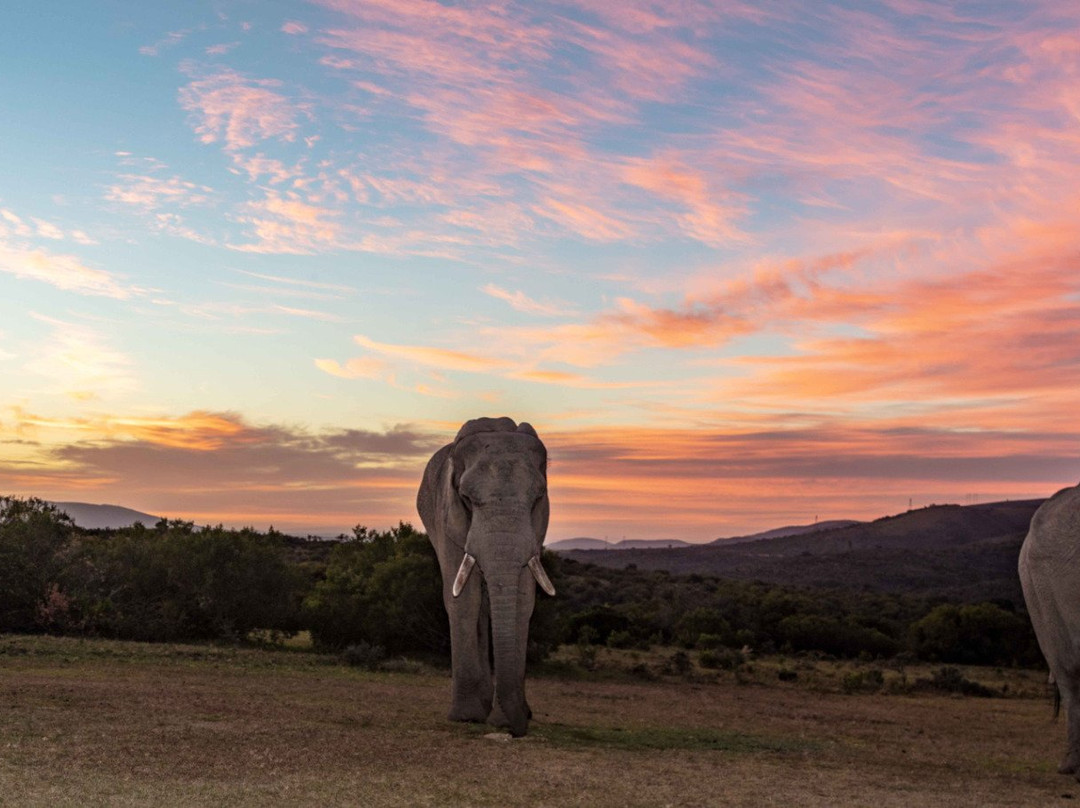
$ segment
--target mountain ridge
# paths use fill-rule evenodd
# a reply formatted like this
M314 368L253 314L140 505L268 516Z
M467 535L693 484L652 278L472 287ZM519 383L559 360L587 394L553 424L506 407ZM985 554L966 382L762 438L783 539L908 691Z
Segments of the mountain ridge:
M573 550L562 555L569 559L614 568L633 567L679 575L695 574L779 584L815 587L862 588L940 596L963 600L1001 599L1022 602L1015 562L1033 512L1044 500L1039 499L968 505L936 505L845 527L740 543L696 545L685 548L622 551L618 553Z
M107 504L96 504L76 502L52 502L51 504L67 514L78 527L85 529L116 529L129 527L139 522L151 527L164 517L149 514L122 506Z

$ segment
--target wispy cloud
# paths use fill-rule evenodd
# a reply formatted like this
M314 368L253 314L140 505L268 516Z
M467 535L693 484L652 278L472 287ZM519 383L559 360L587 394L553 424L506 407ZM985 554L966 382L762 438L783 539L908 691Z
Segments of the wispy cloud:
M7 273L17 278L43 282L63 290L92 295L123 299L131 297L134 293L133 289L122 284L117 277L107 271L88 267L75 255L54 253L38 248L8 244L0 240L0 272Z
M60 393L80 401L114 397L137 389L138 384L131 359L113 345L109 336L90 324L65 321L35 313L34 318L51 327L52 335L30 351L26 370L50 380L50 392Z
M336 220L339 215L335 209L312 204L301 200L294 194L281 195L275 192L268 192L265 198L248 204L243 214L237 217L240 222L250 227L256 240L252 242L228 245L234 249L246 252L267 253L305 254L341 247L342 242L342 225Z
M206 204L214 192L211 188L184 180L179 177L160 178L146 175L120 174L117 182L108 188L105 195L106 199L134 206L147 211L155 210L165 205L185 206Z
M524 292L519 290L511 292L494 284L487 284L480 290L490 296L505 301L515 310L526 313L552 316L565 315L572 312L572 307L566 304L548 303L539 302L527 296Z
M252 79L230 70L225 70L203 78L197 78L181 89L179 97L181 106L191 114L194 127L204 143L222 142L228 150L247 149L266 139L295 140L302 111L299 105L277 90L284 84L275 79Z

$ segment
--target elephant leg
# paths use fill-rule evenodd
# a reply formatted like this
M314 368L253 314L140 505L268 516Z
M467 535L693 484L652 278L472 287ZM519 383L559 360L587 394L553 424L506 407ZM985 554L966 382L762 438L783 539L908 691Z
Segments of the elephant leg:
M1067 750L1058 770L1060 774L1075 774L1080 781L1080 686L1080 682L1070 681L1066 683L1059 680L1057 685L1060 689L1067 722Z
M447 611L450 618L451 643L452 683L451 705L448 718L455 721L484 722L490 712L493 698L493 690L489 657L488 619L481 607L482 595L479 581L472 580L458 598L446 598Z

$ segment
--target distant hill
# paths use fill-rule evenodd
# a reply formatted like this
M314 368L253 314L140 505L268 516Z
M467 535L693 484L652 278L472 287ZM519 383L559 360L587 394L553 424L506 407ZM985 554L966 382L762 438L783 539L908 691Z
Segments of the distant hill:
M710 544L719 545L728 545L775 538L812 533L857 525L863 523L856 520L828 520L821 522L816 522L810 525L794 526L786 526L744 536L716 539Z
M74 502L56 502L51 503L66 514L80 527L86 529L114 529L132 526L136 522L140 522L149 527L157 523L162 517L148 514L120 506L103 504L93 504Z
M1022 602L1015 564L1032 515L1042 499L966 506L952 505L933 506L865 523L771 538L644 551L630 549L617 553L576 550L564 554L570 559L619 569L631 565L644 570L665 570L674 574L699 574L788 585L827 586L912 593L972 600L999 598Z
M670 548L689 547L694 545L688 542L674 539L660 540L623 540L612 543L600 539L584 537L578 537L545 544L545 549L558 553L565 553L577 550L623 551L632 549L647 550Z
M599 550L607 551L650 550L700 546L702 545L676 539L632 540L623 540L615 542L586 537L577 537L546 544L545 548L557 553L565 553L582 550L588 551ZM854 525L862 523L854 520L833 520L801 526L787 526L744 536L717 539L710 544L728 545L821 531Z

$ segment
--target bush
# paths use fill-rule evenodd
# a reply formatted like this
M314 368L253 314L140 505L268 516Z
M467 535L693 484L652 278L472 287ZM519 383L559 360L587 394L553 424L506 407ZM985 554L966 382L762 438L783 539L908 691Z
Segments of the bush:
M449 625L442 599L442 581L434 551L425 536L403 522L396 528L380 534L358 525L354 530L355 540L333 547L324 579L317 583L304 601L304 614L314 642L320 647L341 649L363 643L381 646L390 654L415 653L447 655L449 651Z
M841 681L841 687L844 693L849 694L864 692L876 693L881 690L884 685L884 677L882 672L876 669L864 670L866 671L851 672L844 675Z
M686 648L703 647L698 644L702 635L716 638L716 645L726 644L727 640L733 638L733 633L729 622L715 609L704 607L698 607L687 612L676 622L675 631L677 640Z
M386 657L386 651L382 646L369 643L364 640L345 648L341 655L343 661L351 667L360 667L372 670L376 669Z
M664 672L670 675L688 676L694 667L689 656L685 651L680 650L673 653L664 666Z
M796 614L783 618L778 625L777 632L780 640L788 644L795 651L818 650L844 657L856 657L864 653L874 657L891 657L899 648L900 644L877 629L864 627L853 623L815 614Z
M586 635L591 639L587 641L606 646L611 633L619 632L629 632L631 628L630 618L607 605L594 606L574 614L569 618L564 635L569 641L575 641Z
M993 697L997 695L993 690L977 682L967 679L957 667L945 666L933 672L930 679L920 678L915 681L913 689L920 690L927 690L950 693L955 693L980 697Z
M992 603L985 603L963 605L942 604L912 625L910 631L911 645L920 658L932 661L987 665L1012 663L1039 659L1032 652L1032 632L1029 621Z
M281 534L261 534L251 530L227 530L220 526L196 530L192 524L161 521L152 531L140 526L101 535L84 535L72 547L73 560L65 573L65 584L83 631L116 638L158 641L201 639L241 640L257 629L288 633L297 631L302 579L296 567L288 563Z
M65 630L73 618L70 612L70 600L62 581L64 571L70 562L69 549L74 530L73 522L50 503L33 498L0 497L0 631L18 631Z
M706 633L699 634L695 643L695 647L700 650L713 650L721 648L725 645L723 637L720 634Z
M729 670L734 670L745 663L745 657L740 651L733 649L708 649L701 652L699 656L699 663L703 668Z

